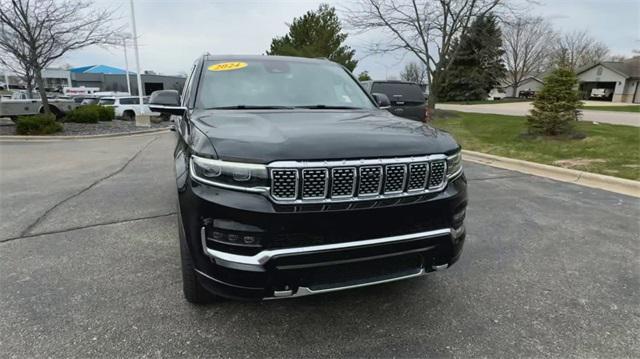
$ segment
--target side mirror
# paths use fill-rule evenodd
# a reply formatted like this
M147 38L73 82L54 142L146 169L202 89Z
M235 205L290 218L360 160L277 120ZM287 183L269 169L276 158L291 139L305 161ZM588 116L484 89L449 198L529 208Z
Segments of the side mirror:
M389 108L391 104L389 99L385 94L379 93L372 93L372 95L376 101L379 107L379 108L384 109Z
M153 92L150 97L148 105L151 111L166 114L182 116L186 111L185 107L180 106L180 96L176 90L159 90Z

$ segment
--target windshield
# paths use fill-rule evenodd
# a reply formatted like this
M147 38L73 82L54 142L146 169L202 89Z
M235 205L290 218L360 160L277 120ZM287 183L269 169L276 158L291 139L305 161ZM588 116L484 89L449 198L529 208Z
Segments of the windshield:
M205 65L198 95L196 107L206 109L221 108L225 109L248 108L362 108L371 109L376 107L359 86L343 68L330 63L266 59L229 62L219 61L210 62Z

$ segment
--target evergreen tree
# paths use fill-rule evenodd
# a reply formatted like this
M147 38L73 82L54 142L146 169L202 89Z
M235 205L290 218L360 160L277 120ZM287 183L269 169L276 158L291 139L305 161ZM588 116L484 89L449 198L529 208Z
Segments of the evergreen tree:
M453 45L455 57L447 61L452 61L444 79L441 81L440 96L443 100L456 101L464 101L486 99L490 90L499 85L507 72L503 62L502 34L495 17L490 14L475 19L467 33L461 38L456 40Z
M268 55L279 55L305 57L314 58L323 57L343 65L351 71L357 66L357 60L354 59L355 51L343 44L347 37L347 34L341 32L342 28L334 7L330 7L326 4L321 4L317 11L309 11L300 18L294 18L293 22L289 26L289 33L282 37L276 37L272 41Z
M527 118L528 132L534 135L545 135L554 136L571 134L572 128L572 123L579 118L580 112L580 108L582 104L576 87L577 83L577 77L573 70L567 67L562 67L555 70L548 76L544 80L544 84L542 89L536 96L531 113Z
M361 81L367 81L372 80L372 79L369 74L368 71L362 71L358 76L358 80Z

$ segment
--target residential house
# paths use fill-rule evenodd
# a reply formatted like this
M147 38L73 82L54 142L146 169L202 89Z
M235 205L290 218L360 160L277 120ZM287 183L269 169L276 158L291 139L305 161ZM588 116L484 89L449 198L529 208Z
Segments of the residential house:
M610 101L614 102L631 103L640 103L640 57L638 56L624 61L605 61L596 63L585 67L577 71L577 75L579 83L579 88L583 99L589 99L593 89L605 89L613 94L610 97Z

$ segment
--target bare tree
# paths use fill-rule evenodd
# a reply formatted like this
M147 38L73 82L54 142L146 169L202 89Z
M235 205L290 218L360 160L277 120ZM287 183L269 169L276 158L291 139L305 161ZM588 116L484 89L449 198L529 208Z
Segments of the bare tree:
M624 55L618 54L616 55L614 55L608 56L607 61L618 62L623 62L626 60L628 60L628 57Z
M28 63L26 63L20 59L15 57L10 53L4 54L6 53L2 52L0 58L0 64L6 70L4 71L9 71L16 76L19 80L23 82L27 90L27 98L31 98L33 90L33 83L34 75L32 69L28 65Z
M532 76L535 76L543 72L544 68L548 61L548 57L552 50L556 35L551 26L547 21L539 17L519 17L512 21L504 21L503 28L504 58L507 71L507 79L512 90L512 96L517 96L517 89L523 81Z
M46 113L51 113L46 95L45 85L42 76L42 70L60 58L69 51L78 49L97 44L107 44L120 29L112 27L113 11L95 8L92 1L84 0L0 0L0 49L3 58L11 57L24 73L32 73L38 88L44 109Z
M426 80L427 74L426 67L415 62L410 63L406 64L403 70L400 74L400 78L405 81L412 82L420 85L425 83L425 78Z
M581 67L595 63L604 60L610 51L606 45L590 36L587 31L573 31L575 32L566 33L561 36L555 41L555 45L552 57L553 62L557 65L566 66L571 68L575 71Z
M344 11L347 23L353 28L362 32L373 30L381 30L390 36L381 43L373 45L371 51L381 53L402 50L408 51L416 56L427 68L428 75L426 79L430 94L428 101L429 119L438 99L438 91L439 83L452 63L448 60L454 57L457 50L452 46L455 39L466 33L472 20L479 16L483 16L495 10L507 0L357 0L353 6Z

